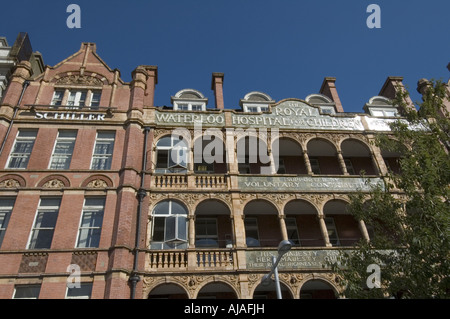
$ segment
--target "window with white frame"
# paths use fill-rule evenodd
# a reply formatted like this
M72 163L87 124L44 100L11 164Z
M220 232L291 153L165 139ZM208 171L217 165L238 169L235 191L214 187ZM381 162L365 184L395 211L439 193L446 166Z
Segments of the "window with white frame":
M63 99L65 91L63 90L55 90L53 96L51 103L52 106L61 106L62 104Z
M93 109L98 109L100 105L101 96L101 92L99 91L92 91L91 93L90 108Z
M8 224L13 208L15 202L15 198L2 197L1 199L0 197L0 248L2 244L2 243Z
M371 115L377 117L394 117L398 116L398 113L396 109L390 108L375 108L371 107L370 110Z
M115 131L98 131L97 134L94 150L92 159L91 170L107 170L111 169L113 154L115 138Z
M77 132L76 130L59 130L58 133L50 163L50 169L69 169L70 164L74 148Z
M78 91L71 90L69 93L68 99L67 102L67 106L72 107L84 107L86 103L87 93L88 92L84 90Z
M20 129L18 133L8 161L7 168L22 169L26 169L28 164L29 159L34 145L37 134L37 130Z
M171 135L163 137L157 142L156 149L156 164L155 173L183 173L187 172L187 166L189 150L188 146L184 140L180 137Z
M219 247L218 238L217 218L201 218L197 218L195 224L196 247Z
M80 283L80 287L67 288L66 295L66 299L89 299L91 298L92 290L92 283Z
M32 285L19 285L15 286L13 297L13 299L38 299L40 292L41 285L39 284L34 284Z
M206 109L206 103L192 102L185 101L187 102L175 102L174 105L174 110L196 111L205 111Z
M105 198L86 198L84 203L82 216L79 229L77 245L77 248L98 248L99 246L103 220L105 200Z
M244 112L264 112L268 111L268 106L266 105L261 105L243 104Z
M187 217L188 213L186 208L181 204L172 200L166 200L157 204L153 210L152 216L153 220L152 239L150 247L152 249L183 249L187 248L187 235L188 226Z
M335 107L333 106L319 106L322 113L325 114L336 114L335 109Z
M61 198L41 198L36 215L33 227L31 231L30 240L29 239L28 249L48 249L50 248L58 215L60 206Z
M88 106L92 109L98 109L100 104L101 94L101 90L79 90L59 89L55 89L52 100L50 104L53 106L61 106L64 100L66 100L66 106L70 108L80 108Z

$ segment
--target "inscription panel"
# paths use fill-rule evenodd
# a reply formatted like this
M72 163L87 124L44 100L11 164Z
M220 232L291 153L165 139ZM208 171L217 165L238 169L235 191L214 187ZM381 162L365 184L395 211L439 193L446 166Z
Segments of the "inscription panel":
M383 181L379 178L344 177L325 177L311 176L293 177L271 176L238 176L238 187L246 191L260 191L274 189L281 191L330 191L345 192L368 191L372 188Z

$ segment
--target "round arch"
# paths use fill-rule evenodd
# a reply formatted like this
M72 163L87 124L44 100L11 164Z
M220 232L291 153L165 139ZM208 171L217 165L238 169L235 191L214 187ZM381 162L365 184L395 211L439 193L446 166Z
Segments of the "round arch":
M334 285L334 284L324 278L313 278L315 279L310 279L304 282L300 288L300 299L337 299L338 291Z
M231 209L226 203L221 200L215 199L207 199L199 202L194 211L194 217L191 221L191 227L195 227L195 247L200 248L231 248L234 242L236 241L233 235L233 230L231 218ZM191 238L193 233L191 229Z
M151 290L148 294L147 298L150 299L158 299L162 298L167 299L189 299L189 295L187 291L183 287L178 284L174 283L161 283L155 287L151 289Z
M325 243L318 218L319 214L317 207L308 201L303 199L295 199L286 203L283 209L285 219L287 234L288 238L294 246L311 247L324 247Z
M277 247L282 239L282 235L279 217L279 210L277 206L268 200L262 199L254 199L246 203L243 210L245 219L244 220L246 240L246 245L249 247Z
M277 299L276 290L275 284L273 280L268 284L266 285L262 283L262 282L255 286L251 294L253 297L253 299L259 299L263 298L270 299ZM280 287L282 299L293 299L294 295L289 285L285 284L280 277Z
M215 281L209 282L203 284L199 289L196 296L196 299L202 298L203 299L208 299L212 298L217 299L238 299L239 295L238 291L230 284L223 281Z

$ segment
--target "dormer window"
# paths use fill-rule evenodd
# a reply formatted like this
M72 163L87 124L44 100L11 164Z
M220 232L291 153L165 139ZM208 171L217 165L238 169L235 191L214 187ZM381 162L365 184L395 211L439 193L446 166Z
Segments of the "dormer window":
M244 112L265 112L269 111L269 104L274 103L274 102L270 96L262 92L260 92L255 91L247 94L244 98L240 100L240 105L242 108Z
M335 103L328 97L322 94L312 94L308 96L307 96L305 100L310 104L314 106L318 106L322 114L336 114Z
M204 97L202 93L196 90L190 89L185 89L178 92L171 98L174 110L187 111L206 111L206 107L208 99Z
M396 107L393 106L391 100L382 96L375 96L370 99L369 102L364 105L363 109L372 116L377 117L395 117L399 116L399 113Z

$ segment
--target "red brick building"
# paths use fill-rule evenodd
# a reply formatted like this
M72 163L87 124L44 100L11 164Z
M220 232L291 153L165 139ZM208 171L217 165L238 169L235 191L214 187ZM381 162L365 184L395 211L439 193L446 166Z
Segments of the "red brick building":
M287 99L275 103L267 93L251 92L240 100L240 109L225 109L223 97L224 74L212 73L211 89L215 92L215 106L207 108L208 100L200 91L189 89L180 90L171 97L172 107L154 106L155 87L158 81L158 67L145 65L135 68L130 83L122 81L119 70L110 68L99 56L94 43L83 43L79 51L40 74L34 74L26 61L19 63L13 73L0 107L0 298L167 298L274 298L274 286L264 287L260 280L270 267L270 258L281 240L290 240L293 245L280 269L283 298L334 298L341 289L334 274L322 265L336 254L336 247L351 246L362 237L370 241L370 227L347 213L348 194L366 187L359 174L363 170L372 183L382 182L389 167L395 171L397 154L384 152L369 143L378 132L388 131L387 123L400 114L389 102L402 78L389 77L379 93L364 106L364 113L345 113L336 90L335 78L325 78L319 93L300 99ZM216 152L208 152L215 160L195 159L196 149L204 156L214 143ZM249 155L255 141L263 151L255 162Z

